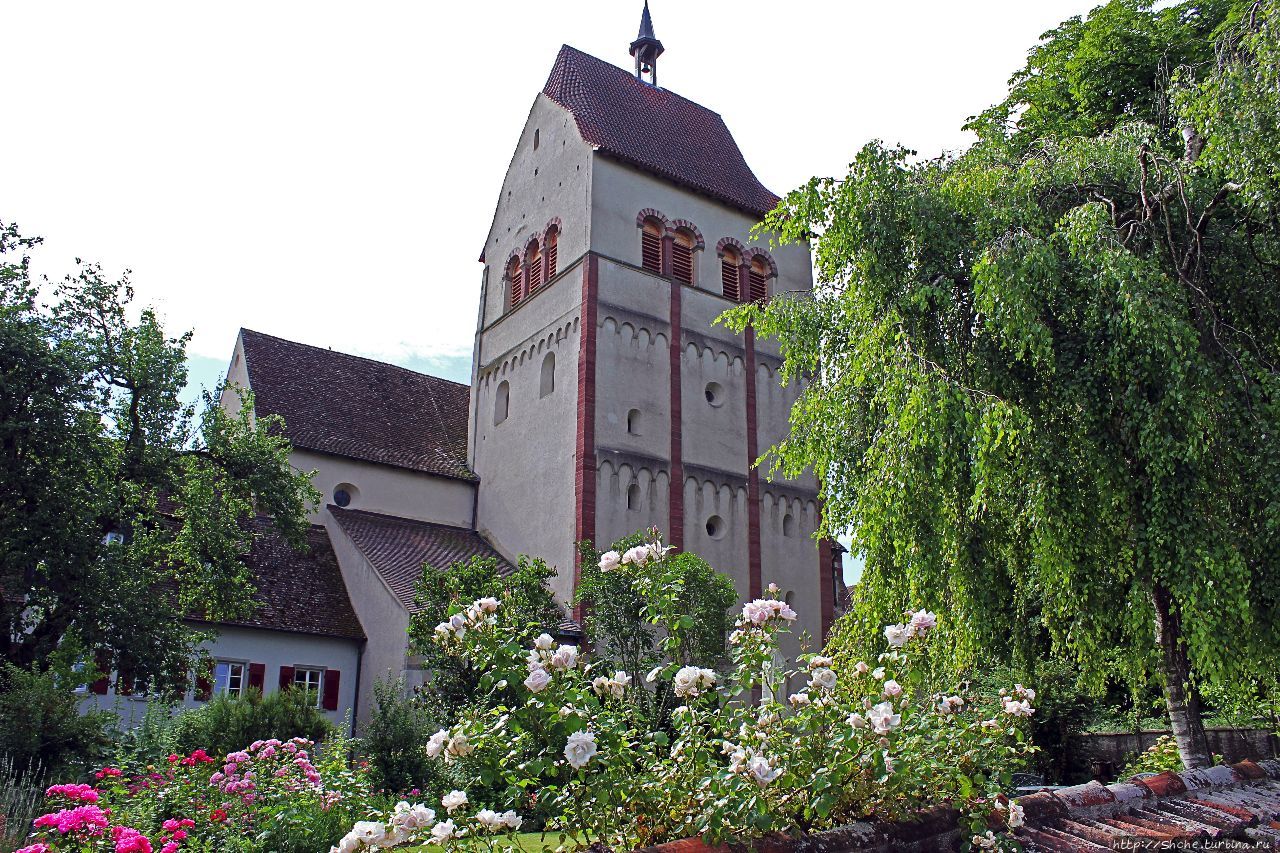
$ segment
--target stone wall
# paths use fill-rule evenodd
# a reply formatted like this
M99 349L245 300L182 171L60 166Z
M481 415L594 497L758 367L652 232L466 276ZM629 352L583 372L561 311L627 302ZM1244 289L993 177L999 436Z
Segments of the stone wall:
M1105 782L1111 782L1124 767L1129 755L1150 748L1160 736L1172 734L1166 730L1144 730L1140 732L1085 733L1071 738L1067 760L1066 783L1076 783L1094 779ZM1259 729L1248 730L1225 728L1211 728L1206 731L1212 752L1222 755L1224 761L1231 763L1280 757L1280 741L1268 731Z

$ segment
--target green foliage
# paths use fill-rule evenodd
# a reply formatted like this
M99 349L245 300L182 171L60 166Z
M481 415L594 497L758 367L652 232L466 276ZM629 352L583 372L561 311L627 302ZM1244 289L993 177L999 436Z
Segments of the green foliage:
M300 690L283 690L264 695L255 689L247 689L242 695L234 697L224 694L216 695L201 707L184 711L175 718L171 732L165 739L173 752L188 753L196 749L204 749L212 755L224 755L255 741L273 738L286 739L301 737L315 741L324 741L333 731L333 726L315 705L314 695Z
M1171 735L1164 735L1159 737L1153 745L1143 752L1131 755L1129 761L1119 775L1118 779L1125 780L1141 773L1148 774L1166 772L1179 772L1184 768L1175 738ZM1222 755L1214 755L1214 764L1222 762Z
M0 666L0 759L18 773L37 766L48 775L78 776L109 754L110 743L109 730L115 720L112 714L102 711L80 712L78 696L53 672L45 670L26 670L7 663Z
M817 178L790 194L765 224L784 241L816 240L816 294L736 309L727 322L780 340L785 381L806 380L791 417L791 436L769 452L770 464L793 477L808 468L822 473L825 534L848 529L867 566L847 630L864 646L912 600L950 613L948 655L956 672L995 658L1026 666L1049 651L1075 661L1086 684L1100 690L1108 676L1163 679L1172 712L1197 717L1187 681L1228 684L1275 658L1280 639L1280 398L1280 227L1275 190L1280 157L1274 129L1280 121L1274 85L1280 3L1258 0L1240 20L1230 3L1186 2L1155 11L1142 4L1114 2L1049 34L1002 109L1010 119L979 126L980 141L958 156L921 162L905 150L872 143L859 152L844 179ZM1149 66L1154 56L1189 62L1216 55L1210 32L1225 28L1237 48L1218 52L1219 61L1162 72ZM1149 104L1138 96L1148 78L1169 81Z
M252 579L242 559L252 536L245 522L259 513L270 515L281 532L301 546L308 508L319 498L306 475L293 472L288 463L290 449L273 417L251 420L247 395L237 415L222 411L214 394L206 394L202 417L180 403L189 335L167 336L154 309L135 311L128 276L112 282L98 265L79 263L76 272L52 289L52 305L41 306L27 255L40 241L22 237L15 226L0 224L0 499L7 509L0 520L0 621L8 639L4 658L28 668L71 646L83 651L85 660L155 684L164 692L183 689L201 637L180 620L190 614L213 620L243 616L251 605ZM103 544L112 532L124 535L124 542Z
M403 680L378 679L374 686L374 703L370 717L363 730L362 755L369 761L372 784L377 788L391 792L406 792L414 788L436 791L442 786L432 783L439 775L427 758L426 747L429 736L438 726L438 722L427 710L419 699L408 695Z
M557 633L564 614L548 584L556 572L542 560L521 557L512 573L504 576L499 573L496 559L476 557L467 562L441 568L426 566L418 585L417 602L420 609L410 618L409 635L413 650L422 657L422 667L431 673L431 681L421 698L430 717L443 722L449 722L476 697L475 673L451 656L443 654L432 640L436 626L463 605L479 598L492 597L501 600L524 639L529 640L541 633Z
M0 759L0 817L0 850L14 850L24 845L24 840L32 821L40 814L44 791L48 783L48 778L39 764L27 765L16 762L12 756L2 755Z

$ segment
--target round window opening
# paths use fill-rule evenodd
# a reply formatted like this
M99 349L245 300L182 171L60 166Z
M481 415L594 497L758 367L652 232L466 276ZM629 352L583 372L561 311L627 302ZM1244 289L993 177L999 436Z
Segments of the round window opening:
M348 507L352 502L354 497L357 493L356 488L349 484L340 484L333 490L333 503L339 507Z
M719 539L724 536L726 526L724 520L719 516L714 515L707 519L705 527L708 535L714 539Z
M722 386L716 382L711 382L706 385L705 392L705 396L708 403L714 407L719 407L723 404L725 392Z

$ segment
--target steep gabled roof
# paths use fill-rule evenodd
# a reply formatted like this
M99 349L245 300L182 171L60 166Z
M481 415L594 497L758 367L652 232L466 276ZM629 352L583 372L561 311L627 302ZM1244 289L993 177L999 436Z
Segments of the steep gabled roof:
M720 115L670 91L647 84L625 70L566 45L560 51L542 92L572 113L583 140L621 160L653 172L761 218L780 200L757 180Z
M469 481L477 479L466 465L469 387L393 365L242 329L241 336L250 389L254 392L256 415L282 415L286 434L295 447Z
M275 532L270 519L260 518L252 522L254 537L246 562L253 573L256 590L253 596L256 611L246 619L216 623L221 624L363 640L365 634L351 604L327 531L322 526L312 525L306 533L306 551L297 551Z
M330 505L329 510L343 531L372 565L403 605L411 612L416 612L415 598L416 586L421 577L424 564L440 570L478 556L497 560L500 574L509 574L514 568L481 537L472 530L359 510L345 509Z

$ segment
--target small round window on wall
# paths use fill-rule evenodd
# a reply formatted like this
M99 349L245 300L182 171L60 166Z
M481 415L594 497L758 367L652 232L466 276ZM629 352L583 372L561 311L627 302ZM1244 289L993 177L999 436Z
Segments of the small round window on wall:
M344 508L350 506L355 498L358 496L358 491L354 485L347 483L343 483L338 485L334 488L332 496L333 502L336 506Z
M709 382L705 388L705 398L710 405L717 408L723 405L725 396L725 392L723 386L716 382Z
M726 525L722 517L716 515L712 515L706 520L705 528L708 535L713 539L719 540L725 535L726 529Z

